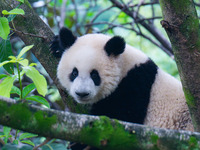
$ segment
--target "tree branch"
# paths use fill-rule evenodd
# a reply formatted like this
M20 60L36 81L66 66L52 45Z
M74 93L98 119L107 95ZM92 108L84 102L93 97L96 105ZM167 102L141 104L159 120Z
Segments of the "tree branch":
M139 35L148 40L155 45L160 48L173 59L174 59L174 55L167 50L169 49L167 49L151 38L141 32L138 31L132 27L133 28L124 26L132 23L119 24L121 25L107 22L97 22L95 23L91 23L84 26L89 27L95 25L99 25L104 24L109 26L109 27L105 29L100 31L99 33L101 33L105 32L110 29L112 29L116 27L119 27L127 30L131 30L133 31L138 35Z
M62 139L71 141L78 142L100 148L101 149L113 149L117 150L126 149L142 149L146 150L151 149L175 149L180 146L182 149L199 148L198 141L200 141L200 134L198 133L186 131L180 131L163 129L159 129L131 123L114 120L104 117L93 116L76 114L72 113L43 108L33 105L29 105L26 103L16 103L16 101L12 99L6 98L0 96L0 124L28 132L37 134L45 137Z
M164 47L168 50L168 54L172 54L171 55L173 54L172 50L171 45L163 35L161 34L160 33L153 24L148 24L144 21L140 22L139 22L142 26L152 34L163 46ZM125 13L129 16L135 20L143 20L143 17L142 16L138 14L136 19L133 12L129 10L129 5L123 5L117 0L111 0L112 4L123 11Z
M61 17L60 21L60 25L59 25L61 29L64 25L64 23L66 15L66 5L68 0L63 0L60 13L61 14L60 17Z

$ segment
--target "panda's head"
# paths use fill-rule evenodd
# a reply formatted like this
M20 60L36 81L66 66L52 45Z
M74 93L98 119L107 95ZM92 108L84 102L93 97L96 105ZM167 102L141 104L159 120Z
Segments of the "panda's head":
M85 104L94 103L101 99L106 97L114 91L122 78L121 73L122 63L120 58L125 49L125 45L124 39L118 36L111 37L101 34L88 34L81 37L75 37L69 29L63 27L60 31L59 36L56 37L57 43L54 40L53 47L55 51L56 44L60 47L57 52L63 53L57 69L57 76L61 84L77 102Z

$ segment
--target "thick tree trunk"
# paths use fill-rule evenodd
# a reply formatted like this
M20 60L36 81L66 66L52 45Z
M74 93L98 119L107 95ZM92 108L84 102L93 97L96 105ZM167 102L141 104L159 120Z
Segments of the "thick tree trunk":
M82 115L66 112L58 111L50 109L46 109L25 103L16 103L16 101L11 99L2 97L0 95L0 124L32 133L35 133L41 136L62 139L71 141L78 142L96 147L103 149L114 150L124 150L141 149L145 150L162 149L169 150L176 149L187 150L192 148L196 149L200 148L198 141L200 141L200 134L187 131L181 131L162 129L158 129L136 124L128 123L110 119L106 117L90 116L86 115Z
M194 126L196 131L200 131L200 37L199 22L193 1L194 0L160 0L160 4L162 9L163 15L163 21L161 21L162 26L164 27L169 37L172 44L173 50L175 57L183 86L183 88L185 95L190 111Z
M76 112L80 113L83 112L87 113L87 108L86 108L82 105L75 103L67 94L67 93L62 90L56 76L58 61L50 52L49 48L50 42L53 38L54 34L51 30L40 18L34 11L28 1L29 0L25 0L25 3L20 6L25 12L25 15L17 15L14 19L13 21L15 26L16 31L15 32L23 41L26 45L32 45L33 43L34 47L31 50L36 57L43 66L56 85L59 91L63 101L65 102L67 106L72 112ZM2 10L7 10L9 11L15 8L19 5L19 2L15 0L1 0L0 3L0 12L2 12ZM34 34L35 36L32 35Z

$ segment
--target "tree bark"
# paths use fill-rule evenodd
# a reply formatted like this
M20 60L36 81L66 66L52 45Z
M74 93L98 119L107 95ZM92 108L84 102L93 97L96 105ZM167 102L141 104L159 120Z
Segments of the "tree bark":
M25 1L26 2L19 7L25 11L25 15L18 15L15 17L13 21L15 26L16 31L15 32L23 41L26 45L32 45L33 43L34 47L31 50L32 52L36 57L45 69L51 78L58 89L62 98L62 99L66 104L70 111L74 112L83 113L87 113L87 108L82 105L78 104L71 98L69 96L61 87L57 79L56 75L57 67L59 60L57 59L50 53L49 46L54 36L54 34L51 30L40 18L34 11L28 1L29 0L25 0ZM1 0L0 5L0 12L2 12L2 10L7 10L9 11L15 8L19 5L19 2L15 0Z
M195 8L194 4L192 0L160 0L160 4L162 9L163 17L164 21L161 21L162 26L164 27L169 37L172 44L173 50L178 68L184 91L186 99L191 115L195 130L200 132L200 39L199 20Z
M179 148L183 150L185 149L200 148L198 143L200 140L200 134L198 133L186 131L180 131L163 129L159 129L131 123L114 120L108 118L103 116L101 117L95 116L83 115L60 111L49 109L42 108L34 105L29 105L26 103L18 103L14 100L0 96L0 124L28 132L37 134L45 137L62 139L76 142L80 142L84 144L90 145L102 149L117 150L144 149L142 150L163 149L170 150Z

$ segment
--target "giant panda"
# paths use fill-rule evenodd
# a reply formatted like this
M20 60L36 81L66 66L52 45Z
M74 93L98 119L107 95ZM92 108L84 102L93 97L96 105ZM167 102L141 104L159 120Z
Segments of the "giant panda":
M87 34L77 38L69 29L63 27L53 41L51 47L53 54L58 57L61 57L57 70L57 77L61 84L78 103L91 105L91 115L102 115L121 120L156 127L172 129L180 129L194 131L193 127L181 84L178 80L158 68L155 63L142 52L126 44L123 38L119 36L112 37L102 34Z

